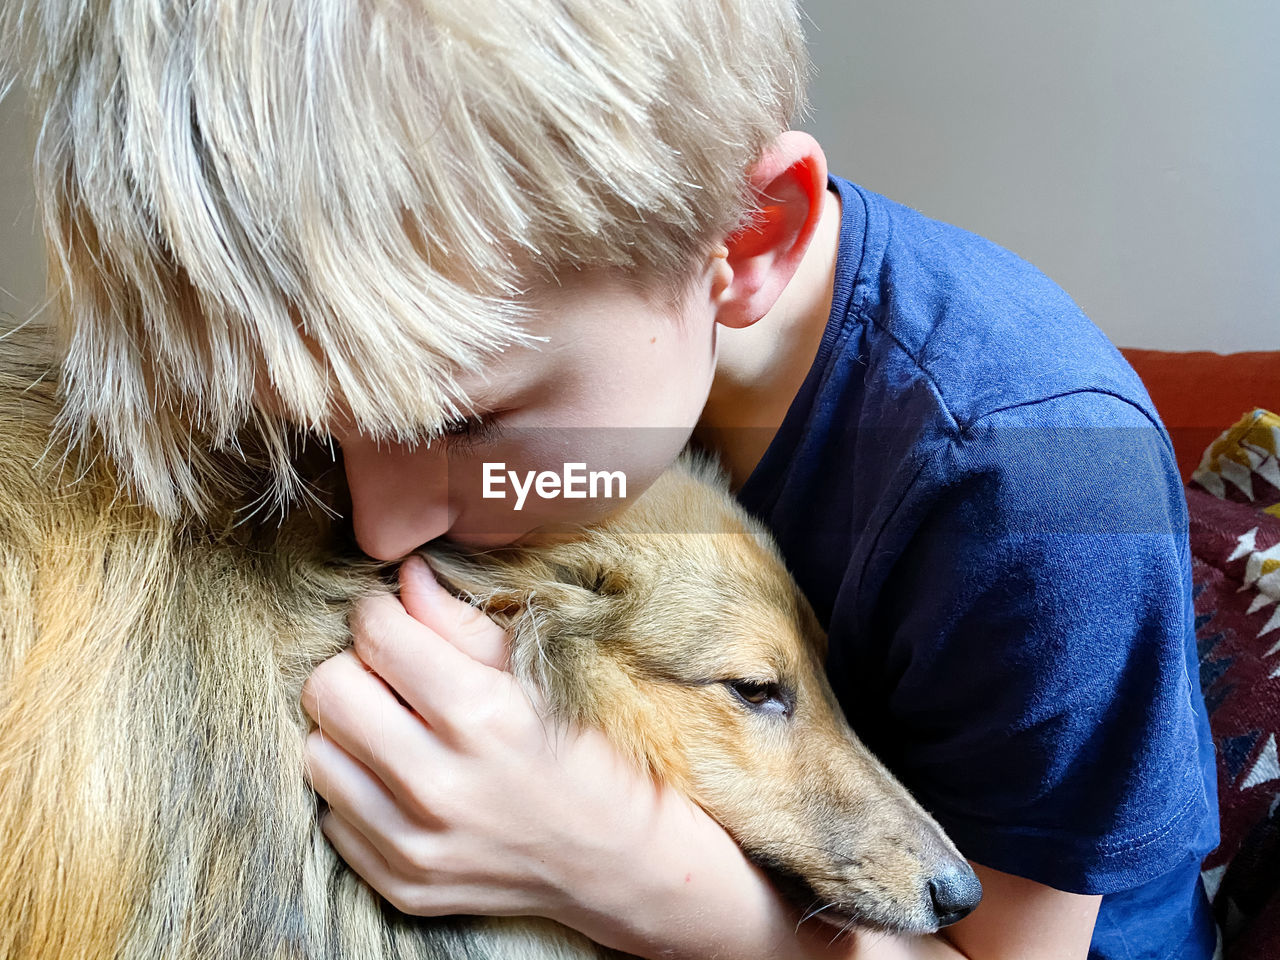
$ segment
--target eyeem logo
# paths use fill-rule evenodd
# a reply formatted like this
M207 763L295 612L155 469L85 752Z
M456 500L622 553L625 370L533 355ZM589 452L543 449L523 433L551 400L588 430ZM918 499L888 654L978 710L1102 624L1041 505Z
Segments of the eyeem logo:
M541 499L554 499L558 497L569 499L626 498L626 477L622 471L586 471L586 463L565 463L561 473L550 471L526 471L523 478L515 471L506 470L506 462L484 462L483 467L483 484L482 497L488 499L507 499L505 486L509 482L516 495L514 510L521 511L531 490Z

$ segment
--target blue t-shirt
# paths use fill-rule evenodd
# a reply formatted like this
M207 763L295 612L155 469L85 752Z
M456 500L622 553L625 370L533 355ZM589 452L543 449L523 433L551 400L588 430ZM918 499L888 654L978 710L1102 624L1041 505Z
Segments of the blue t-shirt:
M743 504L767 524L829 633L828 673L853 728L930 810L969 859L1067 891L1103 895L1091 958L1210 958L1215 935L1199 877L1199 862L1218 842L1213 749L1196 670L1186 507L1171 445L1140 382L1119 354L1060 289L1026 262L989 242L833 177L843 205L833 307L816 360L764 457L738 493Z

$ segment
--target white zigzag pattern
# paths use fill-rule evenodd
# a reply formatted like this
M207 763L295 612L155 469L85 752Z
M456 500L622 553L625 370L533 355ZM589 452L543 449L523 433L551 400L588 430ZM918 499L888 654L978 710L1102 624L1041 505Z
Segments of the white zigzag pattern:
M1256 635L1262 637L1280 628L1280 579L1280 542L1263 550L1258 550L1256 541L1258 526L1237 537L1236 547L1227 559L1231 561L1246 557L1246 569L1240 591L1252 588L1256 593L1246 613L1253 614L1276 602L1278 606ZM1271 656L1280 651L1280 639L1263 656ZM1274 678L1280 674L1280 665L1269 676ZM1272 568L1266 572L1269 561Z
M1199 465L1191 478L1219 498L1225 498L1227 481L1240 490L1250 501L1254 500L1252 474L1256 473L1280 490L1280 463L1275 455L1263 446L1241 439L1235 448L1244 452L1248 463L1243 464L1217 452L1217 442L1206 449ZM1256 423L1256 419L1261 419L1262 411L1255 410L1252 430L1265 429L1271 435L1271 450L1280 450L1280 427L1264 427ZM1217 455L1216 471L1212 464Z

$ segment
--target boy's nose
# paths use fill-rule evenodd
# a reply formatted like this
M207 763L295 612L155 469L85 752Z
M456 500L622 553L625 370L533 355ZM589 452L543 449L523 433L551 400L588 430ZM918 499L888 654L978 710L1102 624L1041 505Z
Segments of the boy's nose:
M982 895L982 887L975 873L967 863L958 861L931 878L928 885L932 906L939 926L946 926L956 922L969 914L977 907Z
M454 519L449 499L448 464L441 451L423 446L411 449L391 444L380 444L362 437L345 438L342 446L356 540L362 550L375 559L385 561L398 560L423 544L447 533Z

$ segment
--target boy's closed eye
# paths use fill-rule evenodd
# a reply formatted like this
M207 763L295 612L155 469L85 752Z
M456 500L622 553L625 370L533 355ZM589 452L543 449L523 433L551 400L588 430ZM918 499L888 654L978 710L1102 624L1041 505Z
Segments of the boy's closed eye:
M453 419L445 422L439 430L439 435L444 441L449 450L456 453L469 451L475 447L495 441L501 434L501 430L497 423L498 412L486 412Z

